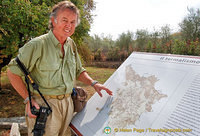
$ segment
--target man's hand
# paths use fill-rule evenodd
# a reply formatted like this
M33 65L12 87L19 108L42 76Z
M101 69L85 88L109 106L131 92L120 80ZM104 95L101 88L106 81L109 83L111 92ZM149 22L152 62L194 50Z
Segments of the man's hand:
M29 100L26 106L26 115L30 118L36 118L37 116L32 114L30 108L30 102ZM35 108L39 110L40 108L38 104L32 99L31 102L32 100L32 106L35 107L37 107Z
M106 91L109 95L112 95L112 91L111 91L107 88L101 84L99 83L97 83L93 86L96 91L99 95L101 98L102 96L102 95L101 91L102 89Z
M111 91L107 88L101 84L99 83L94 83L94 85L91 84L96 80L94 80L88 75L86 71L84 71L79 75L78 80L88 85L89 85L93 86L96 91L100 96L101 98L102 96L101 89L102 91L102 89L106 91L109 95L112 95L112 91Z

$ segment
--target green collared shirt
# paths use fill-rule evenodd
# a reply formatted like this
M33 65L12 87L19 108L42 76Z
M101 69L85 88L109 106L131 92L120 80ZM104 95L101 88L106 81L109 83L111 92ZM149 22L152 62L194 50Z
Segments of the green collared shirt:
M34 80L39 86L40 91L45 95L58 95L71 93L73 88L75 79L78 78L81 73L86 70L82 67L82 66L77 50L76 46L73 40L70 38L67 39L64 45L65 56L63 58L63 54L61 51L61 45L54 35L52 31L49 31L49 33L33 39L26 44L21 48L20 47L18 57L20 60L30 72L32 77ZM20 76L24 75L17 65L14 59L12 59L8 66L11 71L11 72ZM31 91L33 91L33 90L31 86Z

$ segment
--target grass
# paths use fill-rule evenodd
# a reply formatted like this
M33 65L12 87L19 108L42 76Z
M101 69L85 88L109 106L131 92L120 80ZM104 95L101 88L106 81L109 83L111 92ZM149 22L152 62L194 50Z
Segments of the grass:
M116 69L101 68L87 67L87 70L89 74L93 79L97 79L99 82L103 84L113 73L115 70Z
M86 67L86 70L89 75L95 80L98 80L99 82L99 83L103 84L112 74L115 70L116 69L104 68L90 67ZM82 86L88 86L86 85L85 85L82 83L78 81L77 80L77 85Z

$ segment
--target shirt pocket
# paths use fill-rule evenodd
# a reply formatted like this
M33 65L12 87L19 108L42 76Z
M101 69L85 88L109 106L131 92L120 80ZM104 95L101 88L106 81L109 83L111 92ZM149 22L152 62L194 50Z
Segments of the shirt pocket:
M59 86L60 83L62 83L61 80L62 79L60 70L60 66L57 64L48 64L44 65L40 65L39 70L40 70L40 74L39 75L41 76L39 80L41 86L45 88L57 88L55 87Z

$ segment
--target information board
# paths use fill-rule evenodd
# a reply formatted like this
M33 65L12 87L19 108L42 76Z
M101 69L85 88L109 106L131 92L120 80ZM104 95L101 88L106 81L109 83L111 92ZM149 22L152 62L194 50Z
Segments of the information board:
M76 115L73 119L70 125L78 135L89 136L131 136L135 135L140 136L186 136L200 136L200 57L192 56L147 53L133 52L127 59L104 84L106 87L113 91L113 96L107 95L105 91L102 91L103 95L102 98L96 93L90 98L84 110Z

